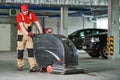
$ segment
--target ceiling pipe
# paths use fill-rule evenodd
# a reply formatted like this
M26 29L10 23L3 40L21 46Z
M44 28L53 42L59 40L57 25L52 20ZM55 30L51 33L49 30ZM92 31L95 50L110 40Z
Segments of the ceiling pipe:
M29 9L32 10L38 10L51 11L60 11L60 6L56 7L55 6L53 7L49 6L51 7L45 6L40 6L36 5L38 6L34 5L29 5ZM91 11L89 10L91 9L87 9L78 7L69 7L68 10L71 11L77 11L75 12L67 14L70 16L72 16L76 15L81 16L81 12ZM0 9L19 9L20 8L20 4L16 5L15 5L1 4L0 7ZM50 14L46 15L44 15L36 14L39 16L43 16L56 17L60 17L60 14L56 15L48 15ZM10 15L8 14L10 13L6 14L5 15ZM0 15L4 15L4 14L0 14Z
M54 10L52 11L56 10L54 11L60 11L61 6L42 6L36 5L38 6L33 5L29 5L29 9L32 10ZM0 7L0 9L20 9L20 4L16 5L9 5L1 4ZM67 9L70 11L81 11L79 10L84 11L89 11L90 9L83 8L79 7L72 7L72 6Z
M32 10L60 10L60 8L58 7L47 7L35 6L29 6L29 9ZM12 6L14 5L0 5L0 9L20 9L20 5L16 6L17 5Z

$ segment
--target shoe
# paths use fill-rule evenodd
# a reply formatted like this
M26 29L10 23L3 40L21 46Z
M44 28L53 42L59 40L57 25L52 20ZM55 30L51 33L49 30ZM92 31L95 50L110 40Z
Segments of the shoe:
M28 71L31 72L37 72L41 70L39 68L35 66L35 67L32 68Z
M23 67L18 67L18 71L22 71L23 69Z

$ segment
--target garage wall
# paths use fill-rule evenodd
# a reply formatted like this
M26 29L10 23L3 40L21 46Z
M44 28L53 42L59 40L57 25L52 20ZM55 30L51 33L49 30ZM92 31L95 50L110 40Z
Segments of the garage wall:
M69 34L79 29L88 28L94 27L94 23L89 22L87 18L77 17L68 17L68 34ZM53 33L57 34L55 33L58 33L60 24L60 18L53 18L55 17L49 18L50 17L46 18L45 19L45 27L49 27L54 29L53 32Z
M11 38L10 35L11 29L9 28L11 28L10 24L0 24L0 51L10 51L10 47L11 43L10 45Z
M17 25L15 24L9 24L11 25L11 29L10 36L11 37L10 41L11 45L10 44L11 48L10 46L10 51L14 51L18 48L16 48L17 44Z
M69 18L68 23L68 28L69 26L68 30L68 34L69 34L79 29L88 28L90 28L94 26L94 24L90 22L89 22L87 18L79 17L69 17L68 20Z
M47 17L46 19L45 17L45 28L53 28L53 33L58 33L58 29L60 18L56 17L50 17L52 18Z
M106 18L98 18L96 24L97 22L97 28L101 28L108 29L108 17L104 17Z
M0 51L15 51L16 49L16 37L17 27L13 24L5 23L1 23L0 26Z
M1 44L0 49L0 51L12 51L16 50L16 45L17 47L16 42L16 33L17 29L16 25L17 26L15 21L15 17L0 17L0 46ZM77 17L69 17L68 20L68 34L69 34L75 31L76 30L84 28L89 28L94 27L94 23L91 23L87 18ZM59 28L60 24L60 18L58 17L49 17L45 18L45 27L53 28L53 33L57 34L58 33L60 26ZM35 29L34 29L35 31L37 30ZM42 19L41 22L42 24Z

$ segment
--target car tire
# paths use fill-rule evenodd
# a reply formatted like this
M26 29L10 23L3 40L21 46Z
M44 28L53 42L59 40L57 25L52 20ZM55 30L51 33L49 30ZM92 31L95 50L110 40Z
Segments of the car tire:
M102 45L100 49L100 54L102 58L107 59L108 59L108 50L106 45L108 45L106 43Z
M95 51L97 52L89 53L88 53L91 57L95 58L99 58L100 56L99 52Z

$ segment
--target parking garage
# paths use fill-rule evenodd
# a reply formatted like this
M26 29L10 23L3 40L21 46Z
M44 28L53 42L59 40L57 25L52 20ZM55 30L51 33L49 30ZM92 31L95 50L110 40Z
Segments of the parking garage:
M55 80L59 79L64 80L75 80L73 79L80 80L118 80L120 79L119 75L120 75L119 65L120 67L120 58L119 35L119 0L23 0L0 0L0 45L1 43L0 50L0 74L1 80L22 80L20 79L27 80L25 79L34 80L32 79L41 80ZM60 34L66 37L73 32L80 29L95 28L107 29L108 31L107 35L108 37L108 58L104 59L100 57L98 58L94 58L88 55L88 53L81 49L82 50L77 50L78 58L78 64L80 65L76 66L85 70L85 73L76 74L62 75L56 74L52 74L45 72L36 72L30 73L29 70L29 66L27 54L27 50L25 49L24 55L25 67L23 71L19 71L17 70L16 61L17 51L16 49L17 45L16 41L17 31L16 16L20 11L20 6L23 2L24 3L28 4L30 10L35 12L36 16L37 15L40 22L43 30L45 34L51 35L54 34ZM109 40L112 36L114 42L113 47L113 55L110 55L110 40ZM38 35L38 32L34 24L33 27L33 32ZM50 33L49 31L50 28Z

